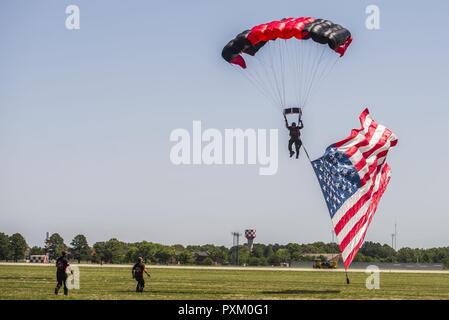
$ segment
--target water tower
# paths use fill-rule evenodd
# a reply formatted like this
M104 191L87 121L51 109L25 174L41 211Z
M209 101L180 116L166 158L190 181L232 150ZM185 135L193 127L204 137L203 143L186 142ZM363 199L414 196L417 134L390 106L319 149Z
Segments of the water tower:
M253 241L256 237L256 230L254 229L246 229L245 232L245 237L247 240L248 247L250 251L252 251L253 243Z

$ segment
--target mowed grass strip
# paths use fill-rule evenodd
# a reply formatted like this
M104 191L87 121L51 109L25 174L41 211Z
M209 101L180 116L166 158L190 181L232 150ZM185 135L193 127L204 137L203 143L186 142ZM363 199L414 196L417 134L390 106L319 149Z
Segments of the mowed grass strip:
M369 290L364 286L368 275L364 273L350 273L351 284L346 285L344 273L336 272L302 272L255 270L220 270L156 268L150 270L152 278L146 278L145 293L135 293L135 283L131 275L131 268L80 267L80 290L71 290L69 297L54 296L55 278L55 268L51 266L9 266L0 266L0 299L110 299L114 300L135 299L326 299L449 299L449 274L401 273L380 273L380 290Z

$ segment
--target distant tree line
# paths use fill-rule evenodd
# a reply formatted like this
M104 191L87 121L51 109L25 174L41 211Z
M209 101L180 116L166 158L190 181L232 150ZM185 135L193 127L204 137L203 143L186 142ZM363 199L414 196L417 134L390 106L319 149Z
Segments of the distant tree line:
M147 263L158 264L213 265L229 265L234 264L256 266L277 266L295 261L309 261L315 258L307 254L333 253L339 253L338 245L334 243L317 242L309 244L302 244L290 243L286 245L272 244L254 244L251 252L246 245L228 248L224 246L206 245L165 245L144 241L132 243L126 243L114 238L107 241L97 242L90 246L85 236L81 234L74 237L68 246L57 232L53 234L45 242L43 247L35 246L30 248L22 235L18 233L9 236L4 233L0 233L0 261L23 261L31 255L49 254L50 260L55 260L64 250L69 253L70 258L79 262L116 264L135 262L138 257L143 257ZM354 261L374 263L379 262L402 263L441 263L449 270L449 247L424 249L402 248L396 251L388 245L368 241L364 243Z

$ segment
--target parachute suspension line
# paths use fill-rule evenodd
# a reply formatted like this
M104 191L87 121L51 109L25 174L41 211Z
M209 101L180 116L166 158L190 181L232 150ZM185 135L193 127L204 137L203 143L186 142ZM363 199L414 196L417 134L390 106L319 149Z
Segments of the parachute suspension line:
M260 69L264 72L265 76L259 76L267 80L266 85L266 90L271 93L275 102L274 104L277 108L282 99L277 81L276 73L276 69L273 64L274 64L274 59L272 50L270 45L263 53L266 57L266 59L263 59L263 55L260 57L256 57Z
M267 87L263 82L262 77L258 77L246 70L241 69L241 68L236 66L243 75L261 94L263 96L272 102L269 104L275 107L276 107L276 101L273 97L269 92L270 89L267 89Z
M315 44L316 50L319 54L320 51L322 52L318 55L313 55L314 57L313 62L311 65L310 69L310 73L308 77L309 81L305 87L305 99L303 102L305 107L307 101L309 100L310 93L311 87L312 87L318 70L320 65L323 60L323 56L326 48L322 46L321 47L321 51L320 49L319 51L320 47L316 42Z
M298 74L296 71L295 65L297 64L296 57L294 53L294 46L295 42L288 41L283 38L280 43L281 48L279 52L282 64L281 70L282 74L282 84L284 99L284 107L299 107L298 88L299 87L297 83Z
M314 43L307 41L308 42L303 42L303 45L305 45L307 50L307 58L303 61L306 65L306 71L303 71L304 77L303 88L302 86L303 94L303 99L302 103L304 108L305 108L305 100L307 100L307 91L306 89L309 85L311 78L313 69L317 59L316 55L314 51L316 50L318 46ZM305 63L308 62L310 63Z
M302 65L301 79L301 103L303 108L305 107L303 103L304 99L304 93L305 95L304 89L306 86L307 81L307 76L310 66L311 65L306 63L307 59L310 59L310 44L306 43L308 44L301 43L302 51L302 56L300 57Z
M267 85L264 79L264 77L260 76L258 71L256 67L250 71L246 69L241 71L254 85L261 93L271 101L273 105L276 105L276 100L273 95L270 91L271 89L270 85Z
M278 110L278 102L276 97L279 97L275 89L275 85L273 83L273 79L265 62L258 56L256 56L251 59L251 64L254 63L254 66L250 66L249 68L245 69L238 68L243 75L260 91L263 96L268 98L271 102L274 107ZM264 75L260 73L263 71Z
M278 52L279 54L280 62L281 66L280 70L281 72L281 76L282 86L281 84L283 99L283 107L286 107L286 85L285 87L286 82L285 79L286 75L284 59L284 52L286 51L285 40L281 40L278 44L280 48Z
M275 95L275 98L277 95L276 107L277 105L278 108L280 103L282 108L283 103L281 91L280 86L278 79L279 78L278 71L279 73L277 66L275 65L276 51L274 47L275 46L270 46L268 52L267 50L267 54L269 59L269 65L262 60L260 60L265 68L263 69L265 73L268 80L269 78L272 91Z
M307 85L307 80L309 77L310 70L312 62L312 56L311 51L310 44L305 42L301 40L298 44L299 52L297 52L298 57L300 65L299 71L300 83L299 91L300 93L300 98L299 103L301 108L305 108L305 89ZM305 63L308 61L310 63Z
M329 61L327 66L321 70L323 71L318 79L318 83L319 82L325 79L332 71L339 60L341 58L338 56L332 56L328 59L327 60Z
M297 101L298 107L302 107L301 105L302 91L301 93L302 83L302 66L300 56L301 58L302 46L296 41L293 42L292 54L294 58L295 64L295 85Z
M318 76L314 78L313 82L309 90L308 97L305 103L305 105L313 94L317 87L316 86L317 84L322 82L331 72L340 58L332 52L330 56L328 51L326 55L324 52L325 56L322 60L322 68L317 70L317 74Z
M276 41L278 48L277 53L279 57L279 86L281 90L280 91L282 99L281 102L281 107L284 108L286 107L285 102L285 77L284 62L282 48L282 41Z
M273 88L270 84L271 78L267 76L265 77L261 75L260 74L259 69L266 72L263 61L257 57L255 57L255 63L260 65L259 67L248 69L246 69L242 72L245 72L253 76L253 78L258 80L259 83L261 88L260 88L262 92L266 95L270 95L270 99L272 100L274 105L276 105L276 96L275 92L272 92Z
M305 81L306 77L305 75L307 72L307 65L305 64L306 58L307 53L308 55L308 48L304 46L304 44L300 41L297 45L299 49L298 57L299 67L299 71L300 69L298 76L300 80L300 85L299 89L300 97L299 103L303 109L304 105L303 104L304 96L304 91L303 89L305 85Z
M294 74L293 77L294 84L293 85L293 89L295 96L295 100L296 104L295 106L300 108L302 107L301 102L301 73L302 73L300 61L300 51L298 51L302 49L302 46L298 44L300 42L298 41L293 41L290 47L289 53L290 53L291 60L293 63Z
M322 81L327 76L334 67L339 58L335 52L329 50L327 46L308 40L291 41L283 39L278 39L269 42L265 46L261 48L258 54L248 59L247 63L248 67L244 69L239 68L247 80L261 92L262 96L268 99L277 110L296 107L304 110L317 86L318 82Z
M314 63L310 78L310 81L307 86L306 89L305 101L308 101L310 93L311 87L312 87L318 70L320 65L323 60L323 57L324 51L322 48L321 53L318 58L314 61Z
M279 100L281 104L281 107L284 107L284 102L282 98L281 87L280 89L281 85L279 79L282 75L278 74L278 70L281 70L275 65L277 54L278 52L279 54L279 50L280 49L276 50L276 41L274 41L272 48L274 48L275 49L271 51L271 62L270 66L272 71L272 73L274 76L274 82L276 86L277 92L278 90Z
M264 90L260 88L262 85L257 83L257 80L253 79L250 75L246 74L245 73L245 78L251 82L253 86L255 86L257 89L261 94L263 96L269 100L271 101L270 105L275 105L275 101L273 99L271 95L267 94Z
M296 41L295 40L292 46L291 54L293 58L295 71L294 79L295 83L294 84L297 107L301 107L301 89L300 76L301 72L299 60L298 55L299 57L299 52L295 51L295 49L299 49L298 45Z

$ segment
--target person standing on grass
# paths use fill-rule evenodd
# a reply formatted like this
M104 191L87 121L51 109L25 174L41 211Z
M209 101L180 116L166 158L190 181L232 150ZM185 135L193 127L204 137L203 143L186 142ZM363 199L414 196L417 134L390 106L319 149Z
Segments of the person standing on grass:
M56 260L56 264L57 272L56 271L57 284L54 292L56 296L63 285L64 288L64 295L68 295L67 279L68 277L66 271L67 273L67 269L69 266L69 264L66 251L62 251L61 256Z
M132 269L132 274L133 278L137 281L136 292L143 292L145 286L144 273L148 275L150 278L150 274L146 271L146 267L144 263L143 262L143 258L139 256L138 260Z

